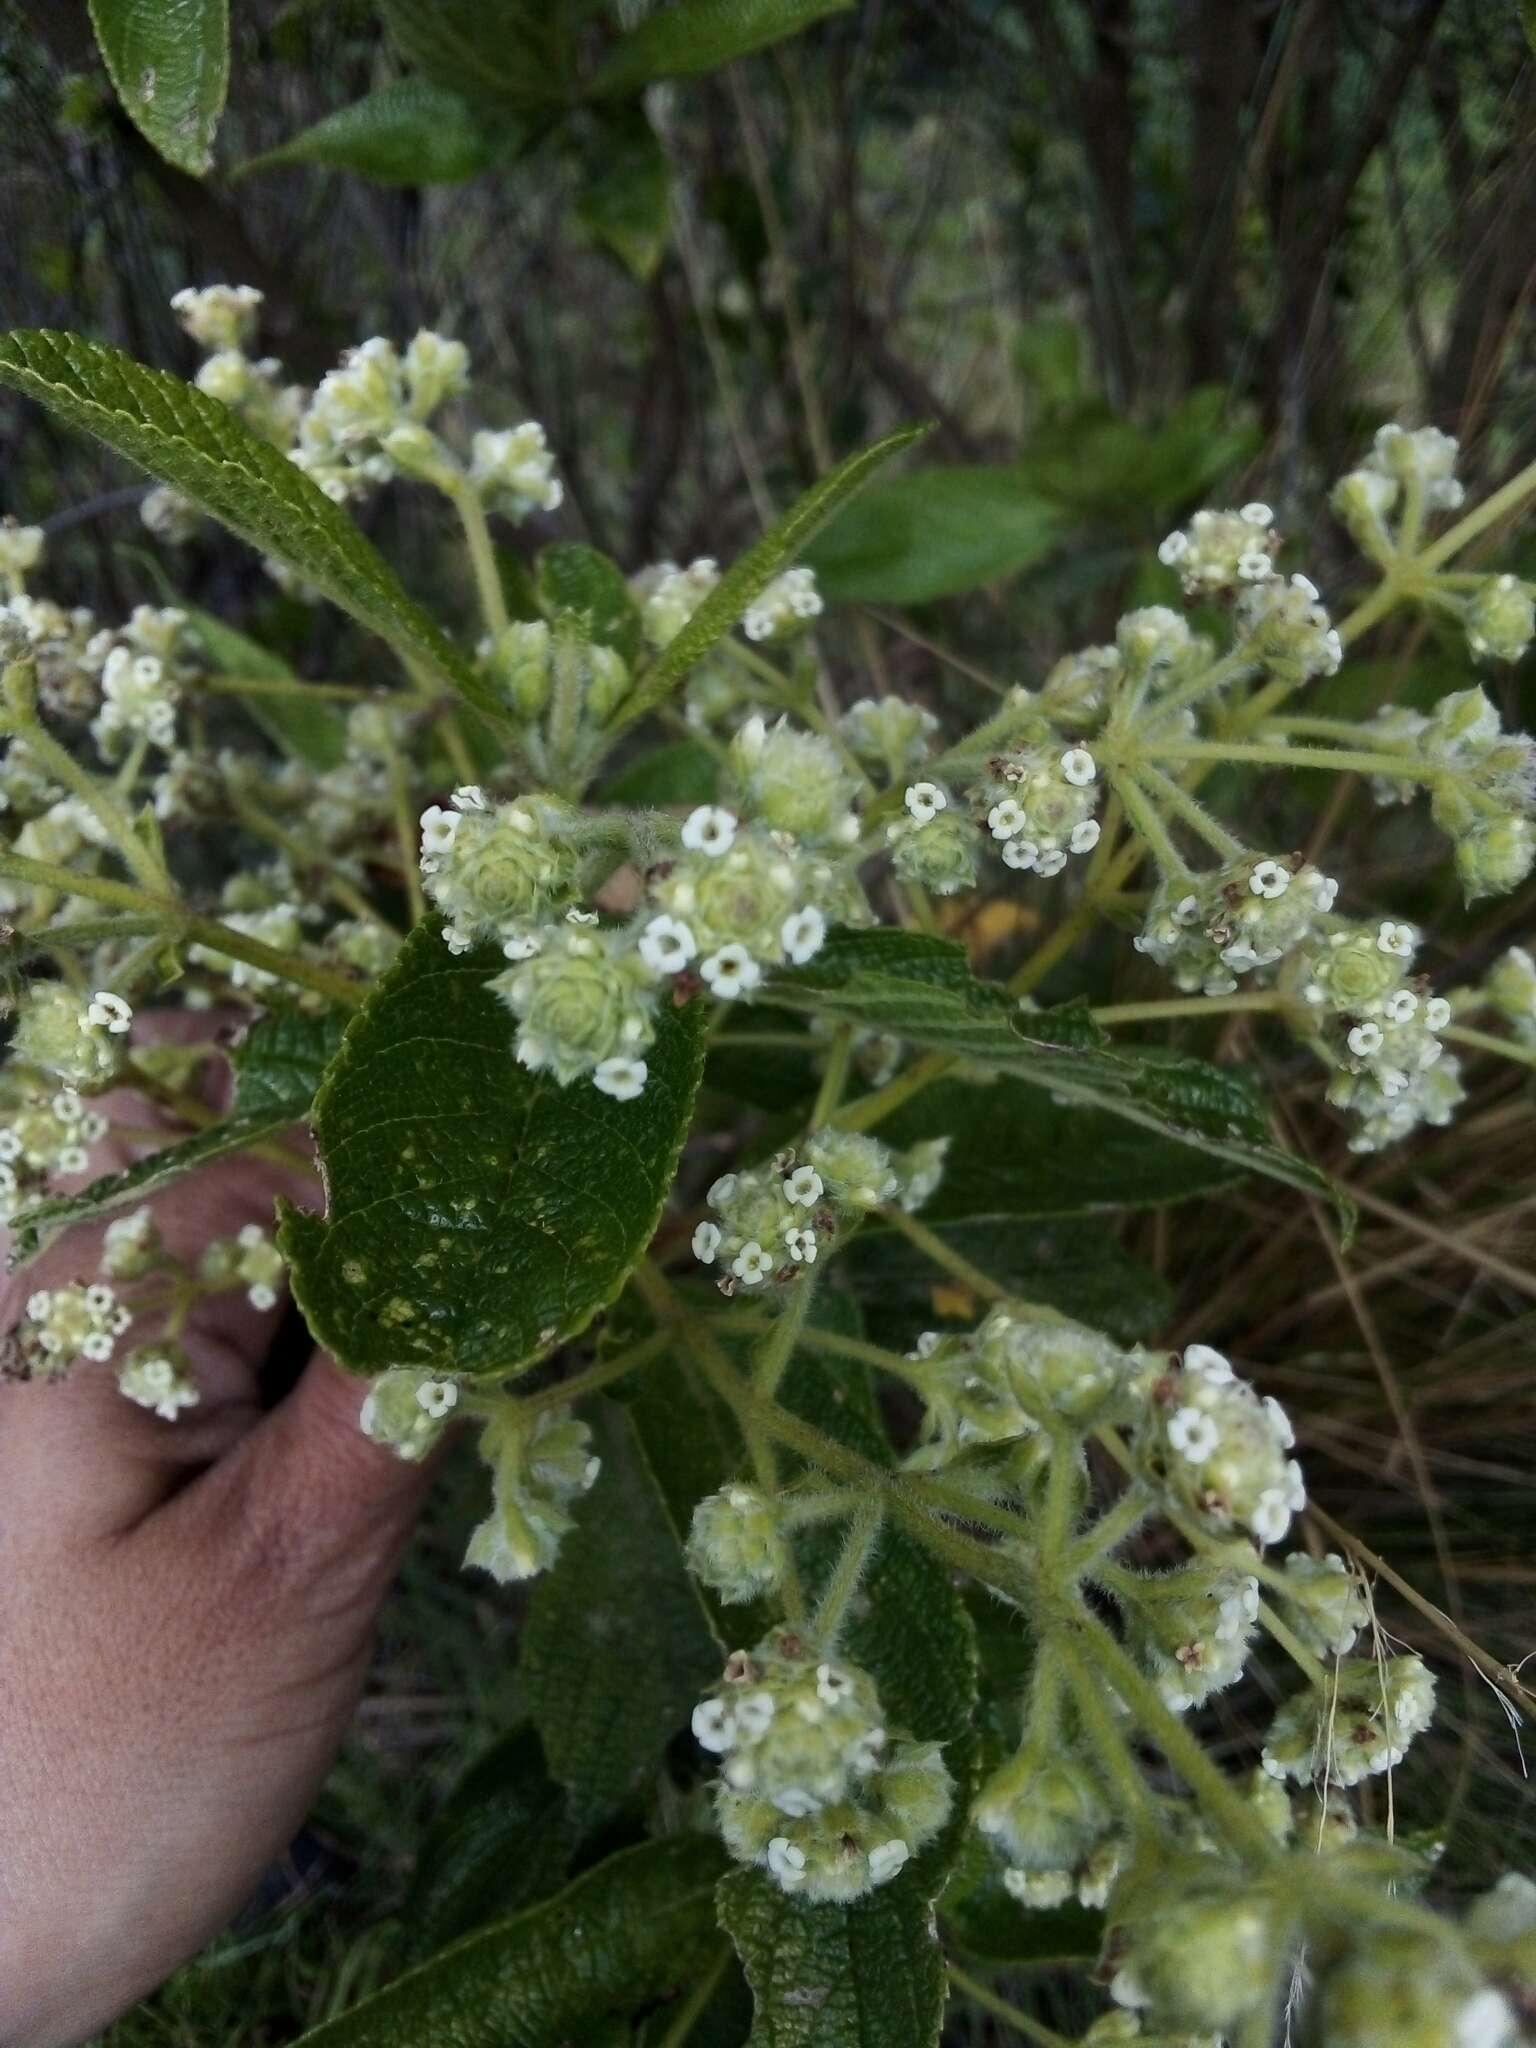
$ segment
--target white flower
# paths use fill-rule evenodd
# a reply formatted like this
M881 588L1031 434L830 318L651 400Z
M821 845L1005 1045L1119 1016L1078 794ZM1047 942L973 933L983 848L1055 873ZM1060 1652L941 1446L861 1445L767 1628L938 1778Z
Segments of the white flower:
M802 1165L794 1170L783 1182L783 1191L787 1200L792 1204L807 1208L814 1208L824 1193L824 1184L822 1178L812 1166Z
M716 1699L706 1699L695 1707L691 1720L692 1732L702 1747L714 1753L721 1753L731 1747L735 1732L734 1715L726 1702Z
M459 812L471 811L488 811L490 806L483 789L477 785L461 785L452 792L451 802Z
M1097 820L1090 819L1082 822L1073 828L1069 841L1070 851L1075 854L1084 854L1090 852L1097 845L1101 835L1101 828Z
M772 1273L773 1263L771 1255L754 1239L744 1245L732 1264L732 1272L747 1286L754 1286L762 1283Z
M738 1191L740 1183L739 1175L728 1173L719 1177L708 1190L706 1198L711 1207L721 1209L732 1200Z
M1082 787L1095 782L1097 771L1093 756L1085 747L1070 748L1061 756L1059 766L1064 779L1072 785Z
M447 852L452 849L461 821L461 812L448 810L434 804L427 808L420 816L421 852L424 865L428 859Z
M713 994L722 1000L733 1000L757 987L761 979L761 968L742 945L733 942L724 946L701 962L700 973Z
M1452 1015L1452 1007L1448 1000L1439 996L1428 999L1425 1006L1425 1023L1431 1032L1442 1032L1450 1022Z
M815 1264L818 1247L815 1231L811 1228L792 1225L785 1230L785 1243L795 1263Z
M1291 878L1290 871L1277 861L1266 859L1256 864L1249 876L1249 885L1251 892L1268 900L1276 899L1283 895L1290 886Z
M133 1009L124 999L110 991L97 991L85 1009L81 1021L82 1030L105 1030L116 1035L125 1033L132 1027Z
M585 911L574 907L567 910L565 914L565 922L570 925L581 927L596 927L601 922L598 913Z
M736 1733L744 1741L751 1742L760 1739L772 1724L776 1714L776 1704L773 1694L764 1688L737 1699L733 1705Z
M826 921L821 911L814 906L807 906L785 918L780 935L786 956L794 964L805 964L819 951L826 937Z
M1034 863L1036 872L1043 878L1048 878L1060 873L1066 864L1067 855L1064 849L1057 847L1044 847L1038 852Z
M695 955L697 948L693 933L685 923L665 914L650 919L639 941L639 951L647 966L660 975L679 973Z
M1412 990L1400 989L1387 996L1382 1010L1390 1022L1401 1023L1411 1020L1418 1010L1418 998Z
M542 940L536 933L515 934L505 939L502 945L503 954L509 961L519 962L532 958L541 950ZM466 950L470 941L465 938L463 947L456 950Z
M692 1249L696 1258L706 1265L714 1263L721 1240L722 1234L718 1225L711 1221L704 1221L697 1226L692 1238Z
M1379 1025L1369 1020L1353 1027L1349 1032L1347 1039L1349 1050L1358 1057L1367 1058L1380 1051L1384 1041L1384 1035Z
M470 951L474 944L473 935L454 924L449 924L444 927L443 934L444 942L451 954L458 956Z
M1186 1347L1182 1357L1185 1371L1196 1373L1215 1383L1231 1382L1235 1376L1232 1367L1224 1355L1206 1344L1196 1343Z
M904 801L908 812L919 825L925 824L948 805L948 794L938 785L929 781L919 781L909 785L905 792Z
M1206 1461L1218 1446L1219 1436L1214 1422L1201 1409L1186 1405L1175 1412L1168 1425L1167 1435L1170 1446L1189 1463L1198 1465Z
M1003 846L1002 859L1007 866L1018 871L1033 871L1040 857L1039 845L1033 840L1018 838L1007 841Z
M1272 508L1260 501L1252 501L1240 508L1240 517L1252 525L1267 527L1273 523L1274 515Z
M767 1851L767 1864L769 1872L785 1890L794 1890L805 1881L805 1852L783 1836L771 1839Z
M1275 1438L1282 1448L1290 1449L1296 1442L1294 1428L1285 1409L1274 1396L1262 1396L1262 1406L1269 1420Z
M897 1837L877 1845L868 1852L868 1864L871 1883L877 1886L883 1884L896 1876L908 1860L911 1853L907 1843Z
M415 1397L418 1405L428 1417L437 1420L445 1418L457 1404L459 1393L456 1383L451 1380L426 1379L417 1386Z
M608 1058L598 1065L593 1074L594 1085L602 1092L621 1102L632 1100L643 1091L649 1068L644 1060L620 1055Z
M1518 2029L1512 2008L1502 1993L1488 1986L1474 1994L1459 2008L1454 2017L1454 2048L1510 2048L1518 2039Z
M682 827L681 837L683 848L713 857L721 856L729 850L736 836L737 822L734 814L720 807L705 805L696 808L689 816Z
M1249 1526L1254 1536L1264 1545L1281 1541L1289 1528L1292 1511L1286 1492L1276 1487L1263 1489L1249 1519Z
M1414 950L1415 936L1413 927L1405 923L1382 921L1378 927L1377 946L1381 952L1401 958L1411 958Z
M988 812L987 822L994 838L1000 841L1008 840L1023 829L1027 821L1025 812L1016 799L1010 797L1001 800Z
M826 1661L817 1666L816 1690L819 1698L827 1704L836 1704L846 1696L851 1689L852 1682L849 1675Z

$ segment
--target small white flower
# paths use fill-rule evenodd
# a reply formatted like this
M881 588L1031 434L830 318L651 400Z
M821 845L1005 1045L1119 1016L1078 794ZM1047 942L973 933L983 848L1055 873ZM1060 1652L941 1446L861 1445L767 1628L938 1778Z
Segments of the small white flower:
M811 1228L792 1225L785 1230L785 1243L795 1263L814 1264L817 1258L818 1246L815 1232Z
M458 812L474 811L487 811L490 807L483 789L477 785L463 785L453 791L451 801Z
M731 812L720 807L705 805L696 808L689 816L682 827L681 840L686 849L714 857L725 855L735 840L738 820Z
M751 1240L744 1245L732 1264L732 1272L747 1286L760 1285L773 1271L773 1259L756 1240Z
M1353 1027L1348 1033L1347 1042L1350 1051L1357 1057L1368 1058L1380 1051L1384 1042L1384 1035L1379 1025L1370 1020Z
M773 1694L764 1688L733 1701L733 1708L737 1735L744 1741L755 1741L765 1734L775 1719L776 1705Z
M767 1864L769 1872L785 1890L792 1890L803 1884L805 1877L805 1852L783 1836L770 1839L767 1851Z
M716 1699L706 1699L694 1708L691 1723L693 1734L702 1747L714 1753L722 1753L731 1747L735 1732L735 1718L727 1702Z
M692 1238L692 1249L696 1258L706 1265L714 1263L720 1244L722 1234L718 1225L711 1221L704 1221L697 1226Z
M461 821L460 813L434 805L427 808L420 816L421 851L424 863L428 858L448 852L453 846Z
M733 1173L728 1173L719 1177L708 1190L706 1198L711 1207L721 1209L733 1199L738 1191L740 1183L739 1176Z
M1165 537L1157 549L1159 561L1168 566L1175 566L1190 553L1190 543L1185 533L1181 530L1176 530Z
M1016 838L1006 842L1001 850L1004 864L1017 871L1029 872L1034 870L1040 856L1040 849L1035 840Z
M1099 841L1101 834L1101 828L1098 820L1088 819L1080 823L1072 830L1069 841L1070 851L1075 854L1084 854L1092 851Z
M1294 1428L1284 1407L1272 1396L1262 1396L1262 1403L1276 1441L1283 1448L1288 1449L1294 1446L1296 1440Z
M828 1704L836 1704L851 1691L852 1681L848 1674L828 1662L823 1662L817 1666L816 1692L819 1698Z
M1271 1487L1263 1490L1249 1519L1249 1528L1262 1545L1282 1541L1289 1527L1292 1513L1286 1492L1279 1488Z
M1415 936L1413 927L1405 923L1382 921L1378 927L1377 948L1384 953L1403 958L1411 958L1414 950Z
M1450 1024L1452 1015L1452 1006L1446 998L1436 996L1427 1000L1425 1007L1425 1024L1433 1032L1441 1032Z
M565 921L568 925L580 927L595 927L601 922L598 913L586 911L574 907L566 910Z
M510 961L519 962L532 958L542 949L542 940L536 933L516 934L503 940L502 953Z
M1075 786L1084 787L1095 781L1097 772L1093 756L1086 748L1076 747L1065 751L1060 759L1060 770L1066 781Z
M781 928L780 939L787 957L794 965L805 964L819 951L826 937L826 921L821 911L814 906L807 906L787 917Z
M908 1860L911 1853L907 1843L896 1837L886 1842L877 1845L868 1852L868 1864L871 1883L876 1886L882 1885L896 1876Z
M802 1165L794 1170L783 1182L783 1191L787 1200L794 1205L813 1209L823 1196L824 1184L820 1175L810 1165Z
M1185 1406L1176 1411L1169 1422L1167 1433L1170 1446L1190 1464L1198 1465L1205 1462L1217 1448L1219 1437L1215 1424L1203 1411L1192 1406Z
M1384 1013L1390 1022L1397 1023L1407 1022L1416 1014L1418 1007L1418 998L1412 990L1400 989L1388 996L1383 1006Z
M639 951L647 966L658 974L675 974L681 971L695 955L697 948L693 933L686 923L667 915L659 915L649 921L639 941Z
M1270 527L1275 516L1271 507L1260 501L1251 501L1240 508L1240 517L1250 524L1262 527Z
M1049 878L1061 872L1066 865L1067 857L1066 851L1058 846L1044 847L1038 851L1034 864L1036 872L1043 878Z
M734 942L724 946L701 962L700 974L713 994L722 1000L733 1000L755 989L761 980L761 968L744 946Z
M593 1073L594 1085L602 1092L620 1102L632 1100L642 1092L647 1078L648 1070L646 1062L639 1059L618 1055L601 1062Z
M1015 798L1010 797L1001 800L991 808L986 819L994 838L1000 841L1008 840L1024 829L1027 822L1026 814Z
M267 1312L276 1307L278 1298L275 1289L266 1281L256 1281L249 1285L246 1291L247 1299L251 1306L262 1312Z
M1285 894L1290 885L1291 877L1289 870L1277 861L1266 859L1256 864L1249 875L1249 885L1251 892L1267 900L1274 900Z
M443 939L450 953L456 956L462 955L472 949L474 942L473 935L454 924L447 924L443 931Z
M1461 2005L1454 2016L1454 2048L1512 2048L1520 2036L1513 2009L1502 1993L1490 1986L1474 1994Z
M905 806L912 817L919 825L925 824L948 805L948 796L944 789L931 781L917 781L907 787L904 797Z
M81 1029L105 1030L115 1035L126 1033L132 1027L133 1009L124 999L110 991L97 991L87 1006L81 1021Z
M1231 1382L1235 1376L1232 1367L1224 1355L1208 1345L1196 1343L1186 1347L1183 1354L1183 1366L1186 1371L1197 1373L1213 1383Z
M457 1404L459 1393L456 1383L450 1380L426 1379L418 1385L415 1398L420 1407L428 1417L437 1420L445 1418Z

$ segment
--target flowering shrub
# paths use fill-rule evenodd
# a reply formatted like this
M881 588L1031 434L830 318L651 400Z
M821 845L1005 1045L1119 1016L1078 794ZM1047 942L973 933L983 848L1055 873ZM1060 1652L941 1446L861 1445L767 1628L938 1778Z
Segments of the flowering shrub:
M200 1397L187 1328L216 1290L271 1308L286 1280L314 1335L359 1376L359 1428L413 1461L468 1424L489 1468L489 1508L465 1564L502 1582L536 1579L523 1672L552 1773L591 1824L636 1801L684 1849L645 1866L717 1903L762 2014L827 2007L795 2040L853 2041L841 1984L894 2042L936 2041L946 1982L931 1905L959 1932L1046 1916L1109 2000L1082 2039L1269 2042L1299 2018L1318 2043L1503 2048L1536 2011L1536 1889L1513 1875L1453 1922L1418 1898L1431 1859L1351 1795L1402 1766L1434 1714L1435 1676L1381 1633L1355 1552L1301 1542L1307 1487L1289 1414L1206 1343L1170 1352L1113 1299L1086 1320L1026 1263L978 1266L956 1237L969 1212L947 1178L963 1145L1027 1172L1032 1102L1186 1194L1259 1174L1348 1214L1348 1197L1273 1137L1263 1100L1242 1073L1110 1035L1150 1021L1250 1012L1311 1067L1358 1152L1400 1143L1456 1114L1464 1043L1536 1059L1536 965L1515 946L1478 986L1435 986L1420 931L1350 877L1240 832L1245 772L1289 768L1366 777L1365 801L1427 803L1467 898L1513 889L1536 863L1536 752L1476 687L1355 722L1308 708L1375 620L1410 602L1453 616L1479 662L1517 661L1535 631L1531 590L1510 575L1448 567L1536 477L1462 513L1453 442L1388 426L1332 501L1378 580L1351 612L1323 601L1263 504L1199 512L1158 549L1170 590L961 730L888 693L837 704L815 650L823 603L801 549L905 434L834 470L740 562L623 566L578 543L503 553L493 535L561 504L558 462L538 425L474 426L466 350L438 334L365 342L309 392L254 349L259 295L216 285L173 301L206 359L192 389L74 338L23 332L0 341L0 375L155 472L145 523L173 551L211 514L254 543L288 593L337 602L389 649L346 683L311 683L190 608L142 606L115 625L51 598L41 532L0 530L4 880L17 994L0 1129L0 1189L19 1258L100 1217L107 1227L26 1301L11 1368L40 1378L101 1369L168 1426ZM173 1259L145 1195L308 1120L327 1197ZM481 616L468 645L423 613L353 522L353 510L393 483L433 492L458 522ZM1037 1003L1045 974L1103 919L1175 992L1102 1010ZM982 980L940 931L939 900L983 890L1056 917L1010 983ZM1252 1754L1216 1756L1202 1709L1261 1669L1278 1701ZM582 1622L593 1584L625 1587L633 1640L606 1646ZM890 1251L944 1289L945 1328L907 1318ZM93 1181L89 1157L112 1123L131 1127L135 1164ZM235 1019L234 1102L221 1122L199 1112ZM209 1021L206 1037L156 1038L145 1018L168 1006ZM1113 1168L1082 1207L1143 1199ZM161 1145L122 1107L138 1097L167 1120Z

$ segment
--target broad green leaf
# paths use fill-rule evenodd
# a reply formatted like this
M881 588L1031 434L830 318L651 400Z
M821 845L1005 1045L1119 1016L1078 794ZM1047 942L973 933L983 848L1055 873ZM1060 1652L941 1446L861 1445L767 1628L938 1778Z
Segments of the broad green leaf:
M1022 482L1081 521L1088 519L1134 533L1142 541L1148 516L1164 516L1199 499L1221 480L1235 475L1254 454L1261 436L1252 415L1234 402L1226 386L1202 386L1187 394L1160 422L1149 426L1126 419L1099 401L1034 432L1016 465Z
M403 588L394 572L346 513L279 451L250 432L230 409L166 373L148 368L120 352L69 334L21 328L0 336L0 381L34 398L183 493L259 550L282 560L361 623L447 681L494 721L506 716L495 694Z
M229 77L230 43L228 0L90 0L90 15L106 69L128 116L160 155L180 169L200 178L212 167L212 143L225 102Z
M661 702L723 635L741 618L758 594L785 568L794 564L813 535L893 457L913 445L930 430L924 425L899 430L847 459L809 489L746 554L737 559L678 634L657 657L619 713L615 723L627 723Z
M297 694L255 693L238 696L243 709L285 750L320 772L337 767L346 756L347 722L337 704L318 694L308 697ZM184 605L193 633L221 675L272 682L299 682L283 660L262 645L208 613Z
M562 613L576 613L593 641L616 648L629 661L635 660L641 646L640 616L621 570L606 554L584 543L557 543L541 548L535 565L534 590L540 610L551 619Z
M456 1783L423 1837L403 1918L413 1955L427 1956L493 1918L504 1917L555 1891L575 1840L564 1791L550 1776L536 1730L524 1722L494 1744Z
M1072 1902L1053 1910L1027 1910L1004 1888L1001 1866L983 1837L971 1835L939 1904L944 1933L972 1956L990 1963L1041 1968L1071 1964L1090 1964L1098 1958L1102 1946L1105 1922L1103 1913Z
M898 1147L941 1136L950 1139L942 1184L921 1212L927 1222L1089 1215L1117 1209L1159 1206L1218 1191L1241 1177L1236 1164L1156 1134L1111 1113L1056 1101L1048 1094L1008 1075L989 1079L940 1080L880 1124L881 1139Z
M708 1835L688 1834L641 1845L610 1857L555 1898L456 1943L342 2016L302 2036L303 2048L525 2048L559 2048L604 2040L610 2023L678 1990L701 1974L719 1950L714 1894L724 1860L722 1848Z
M649 1475L637 1456L622 1414L610 1409L598 1418L595 1431L604 1466L593 1489L576 1508L576 1528L563 1542L556 1565L535 1584L523 1630L519 1674L521 1696L539 1732L552 1776L566 1789L572 1821L581 1835L631 1806L643 1806L669 1743L687 1726L693 1706L719 1675L720 1655L672 1527Z
M592 238L616 256L638 282L648 282L658 267L669 238L671 179L667 156L649 122L637 111L633 119L600 127L588 156L586 176L575 206L577 220Z
M1349 1221L1347 1198L1322 1173L1272 1141L1260 1096L1241 1075L1194 1058L1157 1058L1144 1053L1051 1042L1051 1013L1025 1010L1001 985L972 978L959 948L919 942L896 930L835 934L810 966L775 976L765 991L775 1000L852 1021L1046 1089L1057 1101L1109 1113L1239 1169L1262 1174L1309 1194L1330 1197Z
M634 808L696 805L714 800L719 786L719 766L715 756L700 741L681 739L645 751L617 771L599 788L598 799L605 804Z
M661 1008L645 1092L623 1104L583 1082L564 1088L516 1062L512 1016L486 984L505 965L493 948L450 954L435 919L420 923L351 1023L315 1104L314 1123L329 1198L325 1219L287 1206L281 1233L296 1296L315 1335L350 1369L372 1373L397 1364L467 1375L512 1372L579 1332L619 1291L656 1228L690 1116L701 1067L701 1005Z
M459 94L426 78L402 78L323 118L283 144L241 165L239 175L288 164L311 164L356 173L381 184L410 186L459 182L486 168L506 140L494 138L470 104Z
M12 1223L11 1265L23 1263L61 1230L98 1217L146 1196L196 1168L267 1139L307 1116L326 1069L340 1042L345 1019L334 1011L315 1015L280 1008L261 1017L230 1056L236 1075L236 1091L229 1116L114 1173L99 1178L78 1194L48 1198L21 1212Z
M616 43L595 78L593 91L610 95L634 93L655 80L700 75L803 31L814 23L850 6L853 0L673 0L658 7Z
M937 1231L946 1244L1012 1293L1096 1326L1122 1343L1147 1341L1166 1325L1174 1305L1173 1292L1161 1278L1126 1255L1102 1223L1070 1219L1031 1221L1004 1216L938 1224ZM987 1307L941 1267L916 1255L907 1238L889 1228L867 1226L845 1252L849 1275L869 1315L872 1336L889 1347L906 1350L919 1329L969 1326Z
M857 503L830 523L806 554L826 595L837 600L905 604L924 602L998 581L1040 562L1060 544L1070 529L1060 510L1035 491L1015 468L976 465L925 468L875 484Z
M569 97L570 81L565 75L558 14L545 0L381 0L382 12L400 53L431 81L470 100L529 113L556 107Z
M761 1871L734 1870L719 1884L719 1917L735 1943L754 1996L756 2014L748 2048L938 2048L946 1988L945 1969L934 1926L931 1903L911 1869L851 1907L809 1906L787 1895Z

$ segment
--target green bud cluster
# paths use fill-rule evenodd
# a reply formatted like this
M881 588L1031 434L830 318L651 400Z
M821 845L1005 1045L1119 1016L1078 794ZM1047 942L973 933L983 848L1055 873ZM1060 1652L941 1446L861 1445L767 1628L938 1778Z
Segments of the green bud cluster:
M1138 1433L1138 1446L1148 1473L1213 1535L1243 1528L1262 1546L1277 1543L1287 1534L1292 1517L1306 1502L1300 1466L1287 1456L1295 1436L1284 1410L1272 1397L1259 1397L1219 1352L1199 1344L1186 1347L1180 1366L1170 1365L1152 1385L1146 1428Z
M1271 2009L1285 1952L1285 1911L1259 1886L1245 1888L1227 1863L1215 1856L1188 1856L1175 1860L1145 1858L1120 1884L1112 1901L1109 1952L1115 1965L1110 1990L1117 2002L1139 2011L1151 2030L1159 2034L1183 2028L1209 2030L1227 2038L1252 2015Z
M858 842L859 822L853 806L858 786L833 745L821 736L796 729L783 717L770 727L761 716L752 716L741 725L730 746L727 765L731 781L726 798L772 831L787 834L808 847L846 848Z
M1416 1655L1403 1655L1379 1660L1365 1658L1345 1661L1336 1666L1324 1691L1307 1690L1282 1706L1276 1713L1263 1747L1263 1769L1272 1776L1350 1786L1401 1764L1413 1739L1431 1724L1435 1695L1434 1676Z
M1343 660L1342 643L1316 588L1303 574L1245 586L1235 605L1237 626L1254 656L1274 678L1294 685L1336 673Z
M1006 1861L1005 1881L1020 1902L1034 1907L1059 1902L1076 1883L1076 1875L1108 1841L1117 1826L1115 1811L1106 1798L1098 1771L1057 1736L1049 1741L1027 1739L1018 1752L983 1784L971 1812L975 1826Z
M122 1070L124 1052L122 1033L115 1027L92 1021L88 1002L68 988L58 983L34 983L26 990L18 1009L11 1054L16 1061L80 1093L98 1093L110 1085Z
M770 1595L778 1590L789 1567L790 1551L777 1501L756 1488L737 1481L700 1501L694 1510L686 1552L690 1570L727 1604L741 1603Z
M89 1148L107 1134L107 1118L88 1107L74 1089L54 1087L45 1076L28 1070L14 1058L7 1066L0 1092L0 1221L8 1221L52 1175L84 1173L89 1165Z
M518 1019L517 1060L532 1072L549 1071L563 1086L589 1075L600 1089L622 1100L639 1093L647 1076L643 1054L654 1038L655 989L644 961L625 933L598 928L595 921L579 913L565 923L543 928L522 942L529 954L489 984Z
M1513 946L1504 953L1489 972L1483 984L1481 993L1511 1027L1517 1039L1523 1044L1536 1045L1536 960L1525 947Z
M510 957L519 958L528 928L562 909L575 895L581 857L573 835L579 814L559 800L542 794L493 805L476 785L455 790L451 808L433 805L422 814L420 866L423 888L445 920L445 940L452 952L464 952L479 940L491 940L507 947Z
M909 787L906 797L906 814L892 820L885 831L895 877L939 896L950 896L976 885L985 841L981 829L967 813L951 804L949 793L941 784L921 780Z
M1317 2006L1318 2038L1330 2048L1514 2048L1523 2037L1514 2010L1503 1992L1487 1981L1449 1929L1444 1936L1369 1928L1355 1937L1322 1970Z
M714 558L700 557L684 568L668 560L641 571L630 580L630 590L640 608L643 633L650 646L659 651L674 639L719 581L719 570Z
M566 1409L541 1409L530 1422L516 1403L509 1399L496 1407L482 1433L479 1452L492 1469L493 1505L489 1517L472 1533L464 1563L485 1570L501 1583L531 1578L554 1564L562 1540L575 1524L570 1505L595 1483L602 1462L592 1451L589 1427Z
M391 1450L405 1462L420 1462L434 1449L449 1425L460 1396L455 1381L407 1369L396 1369L371 1379L358 1420L363 1434Z
M1484 659L1514 663L1523 657L1536 633L1536 606L1527 587L1509 573L1489 577L1467 598L1463 618L1469 647L1473 654Z
M1168 971L1178 988L1218 997L1235 991L1241 976L1262 974L1323 929L1336 897L1337 883L1297 855L1281 857L1246 855L1205 876L1163 878L1153 896L1143 930L1134 941L1134 947Z
M1270 507L1255 501L1236 511L1198 510L1187 527L1170 533L1158 548L1158 559L1179 573L1186 597L1195 598L1233 589L1240 585L1267 582L1274 574L1274 556L1279 544Z
M1320 1657L1346 1656L1370 1618L1370 1605L1362 1582L1339 1555L1331 1552L1318 1559L1297 1551L1284 1559L1285 1587L1280 1597L1288 1621L1301 1642Z
M120 1301L114 1289L105 1283L82 1284L78 1282L35 1291L29 1296L18 1331L21 1354L29 1371L41 1378L65 1375L80 1360L101 1364L112 1357L118 1339L132 1323L131 1310Z
M164 1420L173 1421L183 1409L197 1405L200 1395L188 1356L180 1345L160 1342L137 1347L124 1362L117 1374L118 1389L125 1397Z
M1259 1581L1236 1566L1201 1558L1173 1571L1129 1578L1116 1585L1127 1612L1129 1639L1169 1707L1178 1713L1196 1706L1237 1681L1245 1669L1259 1610Z
M931 712L907 699L894 696L858 699L842 716L836 730L854 757L893 783L901 781L923 761L940 723Z

